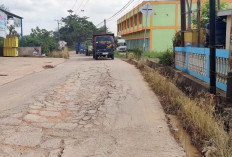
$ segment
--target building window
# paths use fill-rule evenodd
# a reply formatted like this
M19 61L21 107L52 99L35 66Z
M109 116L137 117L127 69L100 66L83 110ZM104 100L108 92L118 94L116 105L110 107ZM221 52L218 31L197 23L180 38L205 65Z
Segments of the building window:
M139 14L139 24L142 24L142 20L143 16L141 12Z
M132 28L133 26L133 17L130 18L131 26Z
M137 26L137 13L134 17L135 26Z
M126 29L126 21L124 21L124 29Z
M127 21L127 28L129 28L130 23L129 22L129 18Z

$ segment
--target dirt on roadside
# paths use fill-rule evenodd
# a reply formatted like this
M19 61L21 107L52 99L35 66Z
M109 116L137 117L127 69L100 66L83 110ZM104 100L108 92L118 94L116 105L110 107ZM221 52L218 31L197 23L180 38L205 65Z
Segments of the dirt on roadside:
M24 57L0 57L0 78L1 76L0 82L0 86L13 81L21 78L27 75L42 71L45 69L48 69L53 68L57 65L62 63L66 61L66 59L60 58L42 58Z

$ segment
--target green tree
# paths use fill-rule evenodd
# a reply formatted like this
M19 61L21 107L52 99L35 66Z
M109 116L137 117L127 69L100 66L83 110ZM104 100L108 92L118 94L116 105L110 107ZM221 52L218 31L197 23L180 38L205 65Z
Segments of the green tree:
M209 13L210 13L209 6L209 0L208 0L202 5L201 10L201 27L203 28L205 27L207 23L209 23L210 16ZM228 9L227 8L227 7L226 3L222 2L220 3L221 9L222 10ZM192 22L194 26L195 25L197 24L196 18L193 18ZM216 9L216 15L218 11L218 10L217 6ZM216 7L217 5L217 0L216 2Z
M75 14L74 15L72 10L68 10L69 14L67 17L63 18L62 19L62 23L63 21L64 25L60 30L60 34L61 40L63 40L67 42L68 46L73 46L78 42L82 42L87 40L87 38L92 38L92 36L93 34L102 33L104 32L104 27L102 27L98 29L92 22L88 21L88 17L81 17Z
M62 23L63 21L64 25L60 30L60 35L61 39L66 41L68 44L68 46L73 46L77 42L85 41L86 39L91 37L97 29L93 23L88 21L87 19L89 18L85 17L80 17L77 15L76 14L72 15L72 14L69 10L69 13L71 14L64 18L62 18Z
M13 36L11 35L16 36L20 37L19 33L17 32L14 25L11 25L7 27L9 31L9 34L7 35Z
M30 35L28 35L24 36L24 46L28 46L30 47L37 46L41 46L42 48L42 53L44 53L48 54L52 51L56 49L57 49L58 46L55 41L55 36L54 38L53 33L52 31L48 31L45 29L41 29L38 27L34 28L36 29L32 29Z

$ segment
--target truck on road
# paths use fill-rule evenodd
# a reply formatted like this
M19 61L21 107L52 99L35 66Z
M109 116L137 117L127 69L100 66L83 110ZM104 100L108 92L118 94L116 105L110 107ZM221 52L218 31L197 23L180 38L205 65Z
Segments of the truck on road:
M120 52L126 52L127 50L126 42L125 39L118 39L117 42L118 48L117 46L117 51Z
M91 56L89 55L93 54L93 46L92 39L87 39L85 43L85 48L86 48L85 52L86 56Z
M93 58L96 60L98 60L99 57L104 57L111 58L113 61L114 57L115 45L115 41L114 34L95 34L97 35L93 35Z
M85 52L85 42L79 42L81 43L77 43L75 47L76 49L76 54L80 53L78 54L80 54Z

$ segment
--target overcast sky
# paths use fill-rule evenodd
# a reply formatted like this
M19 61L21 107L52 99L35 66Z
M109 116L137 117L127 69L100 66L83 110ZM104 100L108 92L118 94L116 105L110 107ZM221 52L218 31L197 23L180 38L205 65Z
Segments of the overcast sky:
M13 13L23 17L23 25L24 35L29 34L32 28L39 26L40 28L44 28L48 30L53 30L53 31L57 29L57 23L54 19L60 19L68 15L67 10L71 9L75 11L78 15L82 16L86 16L96 25L103 21L104 18L109 18L123 7L129 0L1 0L0 4L3 4ZM115 18L114 20L107 24L111 31L115 33L117 28L116 24L117 19L123 15L137 5L143 1L141 0L135 0L125 11ZM84 9L84 12L79 11Z

